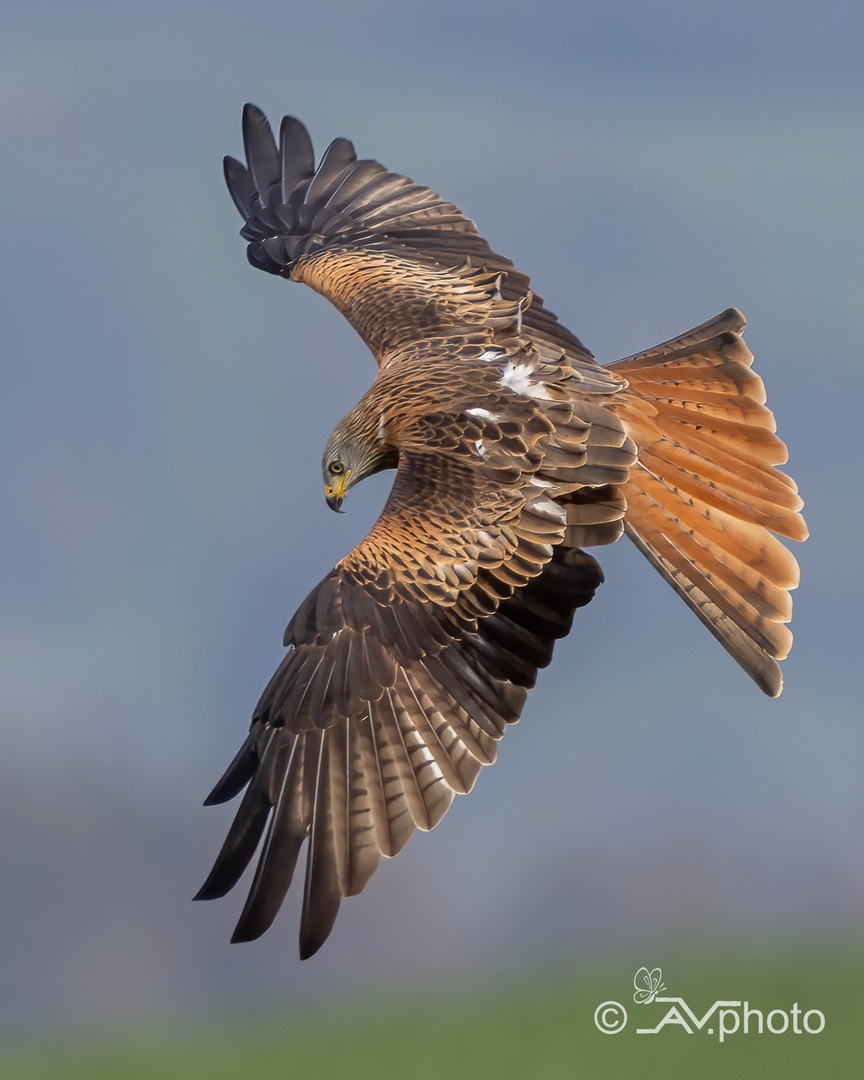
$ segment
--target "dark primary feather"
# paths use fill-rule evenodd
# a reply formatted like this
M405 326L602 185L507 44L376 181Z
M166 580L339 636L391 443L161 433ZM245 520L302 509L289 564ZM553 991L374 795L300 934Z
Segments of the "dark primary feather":
M279 201L282 173L279 153L268 122L263 113L253 106L247 105L244 110L243 121L244 148L253 183L263 206L269 209Z
M254 741L249 735L219 781L214 787L204 802L205 806L221 804L235 797L248 783L258 766L259 761Z
M281 172L281 181L280 194L282 203L288 203L295 189L304 181L310 180L315 171L313 147L307 129L295 117L285 116L280 127L279 153Z

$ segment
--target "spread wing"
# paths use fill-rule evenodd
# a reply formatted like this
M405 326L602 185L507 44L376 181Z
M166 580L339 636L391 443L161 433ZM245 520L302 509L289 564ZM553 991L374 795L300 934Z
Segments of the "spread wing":
M332 141L316 167L307 128L291 116L282 120L278 147L263 112L248 104L243 113L243 135L248 167L231 157L225 158L225 175L233 200L245 220L241 235L249 241L248 258L255 267L311 285L335 304L365 340L381 365L422 340L470 337L492 340L516 324L543 353L566 355L569 363L597 371L590 353L529 290L529 279L478 235L476 227L453 203L370 160L357 160L352 143L342 138Z
M482 766L491 763L506 725L517 720L538 669L549 663L555 641L568 633L576 608L589 602L603 575L593 557L562 545L570 518L547 494L549 487L530 484L536 464L523 440L521 455L498 426L499 445L486 429L487 451L480 466L467 465L457 453L414 449L402 453L391 495L371 533L308 596L286 629L287 654L256 707L248 739L207 800L221 803L247 787L230 832L198 899L220 897L235 885L264 838L249 894L232 941L252 940L268 929L289 887L302 843L309 836L301 933L301 958L312 956L330 933L342 897L360 892L382 858L395 855L416 828L430 830L441 820L456 794L470 791ZM504 485L495 476L497 467L522 467L523 481ZM471 438L477 433L465 426L455 437Z

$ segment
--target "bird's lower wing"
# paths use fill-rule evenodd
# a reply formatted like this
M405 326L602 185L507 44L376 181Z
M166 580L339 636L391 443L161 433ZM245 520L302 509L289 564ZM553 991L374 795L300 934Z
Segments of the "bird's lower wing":
M207 899L222 896L236 884L264 838L252 884L232 941L256 939L270 926L290 886L301 846L308 839L300 949L302 959L314 954L330 934L342 897L360 892L383 857L395 856L414 831L434 828L457 795L470 791L482 766L495 761L497 740L518 716L538 669L550 662L555 641L569 632L575 610L589 602L603 577L596 560L581 551L559 547L540 573L504 600L471 631L430 655L396 661L392 682L376 700L358 701L351 714L326 727L292 731L289 725L274 723L266 693L245 745L207 802L222 802L248 785L223 848L198 898ZM271 684L271 698L280 689Z
M560 507L548 495L556 475L568 476L570 459L598 486L624 477L632 455L619 428L617 450L625 465L609 464L607 438L585 448L589 425L499 423L485 415L434 419L429 434L442 442L438 450L403 450L391 494L373 531L304 600L285 632L289 650L255 710L249 739L207 801L221 802L247 787L231 829L199 899L221 896L236 884L264 836L257 870L233 940L256 938L269 926L289 886L301 844L309 836L300 955L311 956L329 935L341 897L360 891L382 857L396 855L415 828L430 829L438 823L455 795L470 790L482 765L494 761L496 742L518 716L539 668L550 662L554 641L568 633L575 609L589 601L602 576L596 561L564 542L588 512L592 522L605 515L617 527L621 509ZM550 480L533 485L544 443ZM483 453L466 462L477 439L483 442Z

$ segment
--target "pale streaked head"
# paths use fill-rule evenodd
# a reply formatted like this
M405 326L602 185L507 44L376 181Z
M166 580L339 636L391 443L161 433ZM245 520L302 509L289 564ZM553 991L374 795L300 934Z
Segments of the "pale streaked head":
M323 459L323 477L325 498L329 507L334 511L341 512L341 505L350 488L366 477L385 468L397 467L398 459L396 451L388 446L374 434L368 437L345 432L346 421L354 418L349 415L334 431L327 443Z

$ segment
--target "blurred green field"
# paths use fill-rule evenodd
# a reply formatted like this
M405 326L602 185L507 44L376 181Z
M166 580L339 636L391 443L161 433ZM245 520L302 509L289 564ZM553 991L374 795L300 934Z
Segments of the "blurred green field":
M667 996L681 996L699 1017L718 999L746 1000L766 1015L771 1009L819 1009L827 1019L820 1034L735 1033L722 1043L706 1029L689 1034L673 1025L653 1035L636 1035L636 1026L655 1026L669 1006L633 1004L634 963L543 975L502 978L496 985L471 988L438 986L435 993L393 1000L358 998L320 1005L316 1011L274 1010L243 1018L222 1015L186 1028L166 1025L133 1031L58 1037L40 1044L9 1041L0 1055L0 1076L6 1080L67 1080L199 1080L236 1080L240 1078L324 1080L487 1080L579 1078L730 1078L750 1080L765 1078L859 1078L864 1076L864 956L859 949L754 957L667 961L662 974ZM611 998L627 1006L629 1025L619 1034L602 1034L594 1024L595 1007Z

